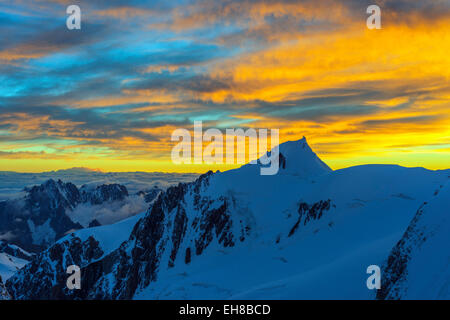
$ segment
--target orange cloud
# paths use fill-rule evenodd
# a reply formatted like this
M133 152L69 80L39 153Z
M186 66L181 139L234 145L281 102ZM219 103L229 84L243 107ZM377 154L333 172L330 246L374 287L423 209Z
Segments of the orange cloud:
M122 7L115 7L107 9L101 10L97 10L92 14L104 17L111 17L121 19L129 19L135 17L139 17L143 16L150 17L161 13L153 10L128 6L124 6Z

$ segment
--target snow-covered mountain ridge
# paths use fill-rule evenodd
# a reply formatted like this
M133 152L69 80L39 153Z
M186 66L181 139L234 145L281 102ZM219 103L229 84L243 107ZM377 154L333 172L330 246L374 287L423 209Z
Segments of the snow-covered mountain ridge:
M382 288L377 294L377 299L450 299L450 252L449 248L450 240L450 184L448 181L445 185L441 185L435 193L433 198L421 205L403 236L392 250L385 264Z
M374 298L375 294L366 287L366 267L375 264L382 265L407 228L420 206L434 197L435 192L449 180L450 171L432 171L421 168L408 168L392 165L371 165L354 167L333 171L317 157L303 139L280 145L280 172L273 176L260 176L257 165L246 165L240 168L221 173L208 172L191 183L181 183L160 193L147 212L130 223L113 243L103 227L77 231L63 238L54 246L39 254L33 262L22 269L6 282L8 290L14 298L27 299L45 298L120 299L220 299L233 298L256 299L329 299L365 299ZM68 262L80 265L82 269L82 290L69 291L65 286L65 269ZM90 237L80 235L87 231Z

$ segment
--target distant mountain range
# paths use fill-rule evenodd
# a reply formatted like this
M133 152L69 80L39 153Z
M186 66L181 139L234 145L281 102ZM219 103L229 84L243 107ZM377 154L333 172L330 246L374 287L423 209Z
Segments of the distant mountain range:
M69 217L68 212L74 210L78 205L86 203L96 205L109 201L122 201L129 195L126 187L116 184L97 186L93 188L84 186L79 189L72 183L65 183L60 180L56 181L50 179L41 185L23 189L26 195L22 198L0 202L0 234L2 238L10 243L15 244L28 251L37 252L50 245L70 231L82 229L82 225Z
M69 169L38 173L23 173L7 171L0 171L0 200L14 199L23 196L23 188L26 186L32 186L42 184L51 179L56 180L61 180L65 182L70 182L78 187L87 184L97 185L108 184L120 184L125 186L130 194L134 194L142 190L150 189L156 186L164 189L174 184L181 182L191 182L197 178L199 174L194 174L146 172L105 172L84 168L73 168Z
M194 181L140 194L143 198L150 193L157 197L148 202L148 210L113 224L83 229L71 232L40 253L6 281L6 290L13 299L293 299L387 299L419 298L450 299L449 258L450 170L433 171L420 168L406 168L394 165L373 165L359 166L333 171L314 154L304 138L279 145L279 174L272 176L260 176L259 163L224 172L208 172ZM103 192L98 191L88 196L68 196L65 190L74 190L71 185L53 182L64 196L56 199L50 198L48 208L73 206L75 202L91 201ZM66 285L66 267L72 264L80 265L82 274L82 290L67 290ZM379 265L382 270L382 289L370 291L366 285L368 265ZM33 212L35 200L46 198L44 190L27 207ZM121 187L107 196L122 194ZM56 219L67 220L61 215L50 215ZM74 227L68 221L65 229Z

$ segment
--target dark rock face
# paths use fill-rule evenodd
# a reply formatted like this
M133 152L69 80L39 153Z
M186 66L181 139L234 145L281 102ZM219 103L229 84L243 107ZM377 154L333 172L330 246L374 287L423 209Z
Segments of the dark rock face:
M125 199L129 195L126 187L122 185L116 184L110 184L108 185L102 185L98 186L93 190L87 190L83 185L80 189L80 191L82 202L88 202L94 205L100 204L107 201L116 201Z
M49 245L55 240L60 238L68 231L74 229L82 229L81 225L72 221L65 213L66 209L72 210L80 201L80 195L76 186L71 183L63 183L61 180L55 181L51 179L41 185L30 188L26 188L27 194L24 199L5 201L0 204L0 233L9 232L14 236L10 242L19 246L28 251L36 252ZM33 238L33 229L45 226L46 230L51 230L54 234L53 239L44 239L37 243Z
M0 240L0 251L9 255L15 257L25 260L30 261L34 255L24 251L19 248L8 243L6 241Z
M2 280L2 278L0 275L0 301L3 300L10 300L11 298L11 297L6 288Z
M214 199L202 194L202 189L208 186L212 171L199 177L195 182L171 187L159 195L145 216L137 222L128 240L122 243L120 247L99 260L95 260L95 239L86 245L91 255L77 249L80 242L72 241L64 246L56 245L38 256L32 264L28 265L8 281L8 287L15 298L33 299L39 296L51 299L67 298L98 299L131 299L136 293L157 279L159 270L172 267L179 263L190 263L194 257L191 248L194 248L195 255L202 255L213 242L222 247L233 247L239 238L242 242L250 233L250 228L241 221L232 220L231 212L235 209L235 200L231 196ZM81 267L82 276L82 289L69 292L63 288L50 283L50 276L56 274L53 265L59 275L68 263L62 264L69 258L61 259L70 250L78 252L68 259ZM46 271L35 274L38 266Z
M281 169L285 169L286 167L286 157L281 153L279 153L279 166Z
M103 255L103 251L99 248L98 243L93 237L89 237L87 240L83 241L79 238L72 235L68 240L56 244L47 250L37 255L35 259L29 263L26 267L20 270L11 278L7 282L6 286L11 295L16 299L29 299L38 300L75 298L80 294L79 290L68 290L66 286L66 282L69 275L66 272L68 266L72 265L83 266L98 259Z
M54 209L60 207L70 208L73 209L80 201L80 194L76 186L71 183L65 183L60 180L56 181L55 182L52 178L41 185L25 189L28 193L26 200L29 207L37 207L44 210Z
M176 214L174 222L175 224L172 234L171 240L173 245L170 257L169 264L168 262L169 267L173 267L175 262L176 257L181 243L185 235L187 226L187 222L188 220L185 212L184 209L179 209L181 210L177 210L177 214Z
M301 223L303 222L303 225L305 225L312 220L320 220L324 213L330 210L331 206L331 200L329 199L325 201L320 201L311 205L307 203L303 202L299 204L298 212L299 216L297 221L293 227L290 231L288 235L289 237L293 235L296 231Z
M448 300L450 296L449 281L450 267L449 269L450 254L448 248L450 241L450 183L440 185L431 198L420 206L402 237L393 248L382 268L381 287L377 292L376 298L382 300L422 299L427 300Z
M91 221L88 226L89 228L101 226L100 222L96 219L95 219Z
M143 191L139 191L137 194L140 196L144 197L144 199L146 203L150 203L156 199L157 197L163 190L159 188L156 186L155 186L151 189Z
M392 250L387 260L387 262L382 272L381 290L377 290L376 298L380 300L389 299L400 299L399 284L405 280L407 276L407 266L410 259L410 254L413 246L420 246L426 239L423 233L418 231L416 227L424 212L423 208L428 203L424 203L419 209L401 239Z
M234 246L233 235L230 230L232 225L232 222L229 214L227 214L227 199L222 198L223 204L219 208L206 211L206 215L204 217L200 222L198 227L199 233L199 237L195 242L196 254L200 255L203 251L212 241L214 236L216 236L219 243L226 247L230 247Z

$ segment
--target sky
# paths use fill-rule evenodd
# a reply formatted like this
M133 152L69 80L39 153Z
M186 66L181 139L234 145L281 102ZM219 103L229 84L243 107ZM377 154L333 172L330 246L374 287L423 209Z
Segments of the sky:
M281 142L306 138L314 151L333 169L368 163L393 164L434 169L450 168L450 0L267 0L220 1L208 0L135 1L117 0L80 1L70 0L0 1L0 171L40 172L75 167L97 168L106 171L141 171L196 172L228 168L220 165L176 165L171 160L171 151L176 143L170 140L173 131L180 128L192 129L195 120L202 120L204 128L279 128ZM74 3L81 8L81 30L68 30L66 8ZM368 5L380 6L382 28L370 30L366 25Z

